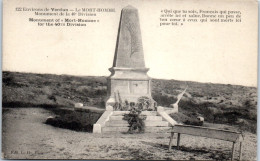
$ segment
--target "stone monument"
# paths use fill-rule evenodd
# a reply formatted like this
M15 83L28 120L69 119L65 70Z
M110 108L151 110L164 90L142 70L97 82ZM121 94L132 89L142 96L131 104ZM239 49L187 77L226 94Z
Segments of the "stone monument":
M145 68L144 55L143 50L141 33L139 21L138 10L132 6L128 6L122 9L121 14L119 26L116 46L114 58L113 65L110 69L111 74L108 78L108 99L105 106L111 105L112 107L119 98L122 101L137 102L138 98L144 96L150 98L152 101L151 94L151 78L147 74L149 68Z
M141 114L146 116L145 125L146 132L168 132L177 122L170 117L164 107L157 106L151 95L151 79L147 74L148 70L145 66L142 42L138 13L137 9L131 6L128 6L122 9L115 52L113 66L110 68L111 74L108 78L108 98L106 104L106 110L93 126L93 133L127 132L129 129L129 123L123 119L126 113L130 110L134 108L140 109L141 104ZM170 113L174 113L178 112L178 109L171 109Z

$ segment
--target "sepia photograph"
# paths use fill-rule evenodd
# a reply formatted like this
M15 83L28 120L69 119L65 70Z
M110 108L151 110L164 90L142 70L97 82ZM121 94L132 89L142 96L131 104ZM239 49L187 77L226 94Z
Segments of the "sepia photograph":
M115 160L257 160L257 94L258 40L258 0L149 0L124 0L3 0L2 79L2 159L54 159Z

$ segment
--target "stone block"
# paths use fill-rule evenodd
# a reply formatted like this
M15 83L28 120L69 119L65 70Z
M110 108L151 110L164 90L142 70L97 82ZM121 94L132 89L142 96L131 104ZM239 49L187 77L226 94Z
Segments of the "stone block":
M83 107L83 103L76 103L75 102L74 107L78 108L79 107Z
M101 125L99 124L94 124L93 127L93 133L101 133Z

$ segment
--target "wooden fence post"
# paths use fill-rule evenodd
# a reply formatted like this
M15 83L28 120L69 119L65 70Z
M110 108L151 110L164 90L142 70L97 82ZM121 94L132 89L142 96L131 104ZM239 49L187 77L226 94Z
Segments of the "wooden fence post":
M233 141L232 148L231 161L233 161L234 155L234 150L235 146L234 148L235 142L234 143Z
M239 157L239 160L242 160L242 142L240 142Z
M180 139L180 135L182 134L178 133L177 144L177 149L179 149Z
M171 150L173 139L174 133L172 131L171 133L169 145L169 150Z

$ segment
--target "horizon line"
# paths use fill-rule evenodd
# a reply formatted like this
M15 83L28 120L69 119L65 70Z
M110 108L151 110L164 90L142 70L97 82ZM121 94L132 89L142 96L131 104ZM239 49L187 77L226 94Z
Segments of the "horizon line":
M152 79L167 80L171 80L183 82L191 82L195 83L210 84L228 85L240 86L251 87L257 88L257 84L256 86L252 85L247 85L235 84L227 83L207 82L203 82L191 80L178 80L171 78L173 79L167 78L159 78L151 77ZM18 73L35 74L40 74L45 75L43 74L48 75L46 74L53 75L65 75L69 76L84 77L108 77L110 76L98 75L79 75L65 74L49 73L38 73L32 72L18 71L14 71L2 70L2 72L9 72Z

